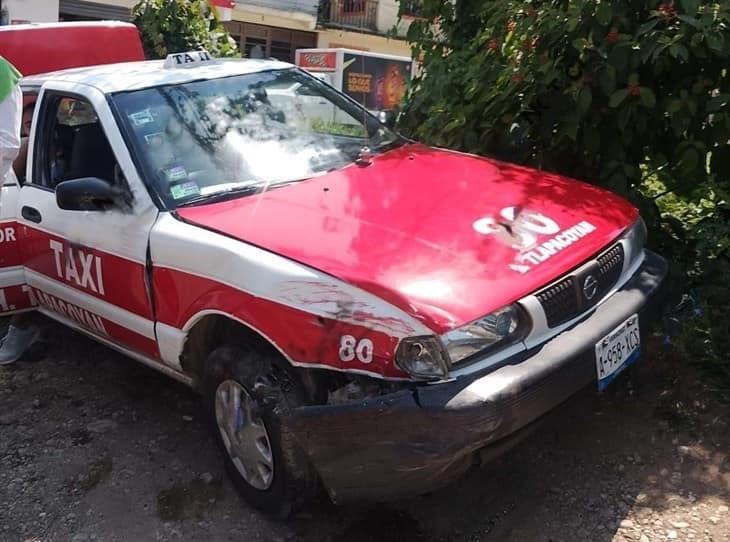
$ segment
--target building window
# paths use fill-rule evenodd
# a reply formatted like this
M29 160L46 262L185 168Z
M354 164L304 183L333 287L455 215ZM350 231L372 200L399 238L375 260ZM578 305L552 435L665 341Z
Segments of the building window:
M342 13L350 15L357 14L364 14L366 10L366 0L342 0L341 5Z
M421 0L399 0L402 8L402 13L404 16L415 17L420 17L422 14L422 9Z
M239 46L243 57L252 58L274 58L287 62L294 62L296 49L316 47L317 35L311 32L296 31L235 21L223 23L226 29Z

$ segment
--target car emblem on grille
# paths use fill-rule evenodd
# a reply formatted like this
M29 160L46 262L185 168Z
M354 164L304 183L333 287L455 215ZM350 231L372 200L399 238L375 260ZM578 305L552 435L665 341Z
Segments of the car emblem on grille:
M596 295L598 287L598 282L596 278L592 275L588 275L585 279L583 283L583 293L586 299L590 301Z

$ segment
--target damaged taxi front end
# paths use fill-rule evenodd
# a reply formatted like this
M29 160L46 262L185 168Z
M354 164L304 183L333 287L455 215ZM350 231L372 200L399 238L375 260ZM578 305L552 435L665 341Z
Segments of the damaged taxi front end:
M449 484L484 457L502 453L530 424L590 383L603 389L622 369L635 360L640 348L638 336L627 340L636 341L634 358L625 355L619 368L599 359L596 348L624 326L647 332L661 310L667 262L643 247L646 232L640 219L607 249L540 290L513 304L516 323L503 326L502 348L498 337L493 348L484 337L491 325L494 340L494 315L486 323L466 325L464 331L419 339L439 352L427 352L428 346L421 347L421 361L410 360L419 384L377 392L377 388L364 392L353 382L340 394L331 394L329 404L300 407L288 420L289 428L306 451L334 501L364 498L393 498L419 494ZM598 279L591 300L572 286L583 285L592 272ZM458 342L458 338L479 334L483 337ZM449 352L456 352L457 362L452 361ZM473 354L463 357L471 347Z
M598 381L594 346L625 320L627 315L635 315L642 332L648 329L661 308L661 287L667 271L666 261L647 251L639 265L630 270L626 281L601 303L568 324L566 331L500 361L477 358L472 362L479 370L441 381L404 388L395 392L340 404L300 407L288 421L290 429L307 452L334 501L363 498L392 498L420 494L448 484L478 462L482 454L500 453L500 445L587 385Z

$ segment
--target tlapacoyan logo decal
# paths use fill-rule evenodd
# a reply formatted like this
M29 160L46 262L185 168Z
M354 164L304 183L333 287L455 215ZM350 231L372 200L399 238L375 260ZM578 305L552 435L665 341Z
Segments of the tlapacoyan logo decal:
M568 228L564 229L553 219L541 213L522 209L516 206L502 208L498 217L483 217L473 222L473 228L478 232L484 235L494 235L496 239L518 251L514 262L510 264L510 268L520 273L527 273L532 267L540 264L571 245L580 239L594 232L597 228L588 221L582 221ZM541 237L553 236L549 239L541 242Z

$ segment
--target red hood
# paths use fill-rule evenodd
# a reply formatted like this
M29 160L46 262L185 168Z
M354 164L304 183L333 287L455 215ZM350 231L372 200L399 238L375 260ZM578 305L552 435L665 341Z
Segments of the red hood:
M367 168L353 165L313 179L250 197L179 209L182 219L267 249L350 282L397 305L439 333L478 318L536 290L595 255L637 218L637 211L623 199L592 186L548 173L496 161L417 145L409 145L375 157ZM561 231L537 235L537 246L523 251L522 268L514 268L519 253L503 235L478 233L473 223L483 217L499 217L503 208L519 206L518 217L537 212L555 222ZM583 222L579 235L561 236L564 232ZM538 246L546 242L553 242L548 252ZM556 236L561 238L556 250Z

